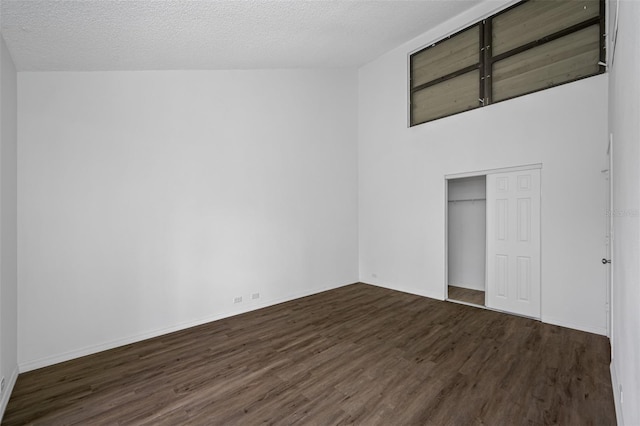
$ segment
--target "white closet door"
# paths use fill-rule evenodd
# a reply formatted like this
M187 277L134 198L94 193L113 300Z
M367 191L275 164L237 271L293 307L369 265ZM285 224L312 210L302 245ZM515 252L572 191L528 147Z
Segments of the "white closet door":
M487 174L487 307L535 318L540 318L540 169L533 169L514 172Z

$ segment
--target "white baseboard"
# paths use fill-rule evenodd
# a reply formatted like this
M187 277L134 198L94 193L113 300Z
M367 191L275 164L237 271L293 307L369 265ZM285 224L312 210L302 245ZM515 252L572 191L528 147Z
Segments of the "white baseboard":
M606 327L595 327L588 325L573 323L543 315L541 319L542 322L563 327L605 336L607 335L607 331ZM404 286L386 285L361 281L366 284L377 286L383 288L399 291L439 300L446 300L443 292L442 294L438 293L425 291L424 289L418 289Z
M18 367L16 366L13 371L8 381L5 385L5 389L3 390L2 397L0 400L0 423L1 423L10 398L12 392L16 382L18 375Z
M617 374L614 363L611 361L610 367L612 386L616 417L617 423L619 425L624 425L623 417L623 413L621 405L621 402L619 398L620 395L618 390L620 385L618 379Z
M420 289L411 287L402 286L386 285L361 281L364 284L372 285L378 287L397 291L438 300L445 301L444 292L440 293L425 291L424 289Z
M542 322L563 327L591 333L606 336L607 332L606 326L600 327L596 327L592 326L573 323L543 315L541 319Z
M49 366L81 357L152 338L211 322L289 301L345 286L353 283L328 286L301 292L278 298L268 300L228 312L221 313L191 321L168 327L134 335L119 339L62 353L38 359L19 363L18 368L19 372L22 373Z

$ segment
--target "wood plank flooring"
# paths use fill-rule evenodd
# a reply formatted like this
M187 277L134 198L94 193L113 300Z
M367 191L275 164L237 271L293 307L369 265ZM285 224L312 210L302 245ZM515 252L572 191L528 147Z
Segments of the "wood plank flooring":
M70 361L20 375L3 420L3 425L42 424L224 425L289 424L324 425L360 424L367 425L481 424L500 425L539 424L585 425L615 425L615 418L609 369L609 346L606 338L487 310L425 298L363 284L356 284Z
M482 306L485 306L485 292L477 290L470 289L449 285L448 288L448 298L453 300L457 300Z

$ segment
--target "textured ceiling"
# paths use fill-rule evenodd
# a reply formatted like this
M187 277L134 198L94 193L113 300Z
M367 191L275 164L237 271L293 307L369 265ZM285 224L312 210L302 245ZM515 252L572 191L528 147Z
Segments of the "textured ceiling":
M341 1L296 1L134 0L2 0L1 21L2 33L19 71L59 71L206 69L357 67L477 4L481 0L365 1L361 0Z

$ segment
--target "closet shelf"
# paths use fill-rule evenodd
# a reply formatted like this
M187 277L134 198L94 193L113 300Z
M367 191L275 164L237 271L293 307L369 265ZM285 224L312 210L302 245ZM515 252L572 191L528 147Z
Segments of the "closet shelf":
M471 199L466 199L452 200L448 200L449 203L454 202L452 203L459 202L469 202L482 201L486 201L486 198L475 198Z

